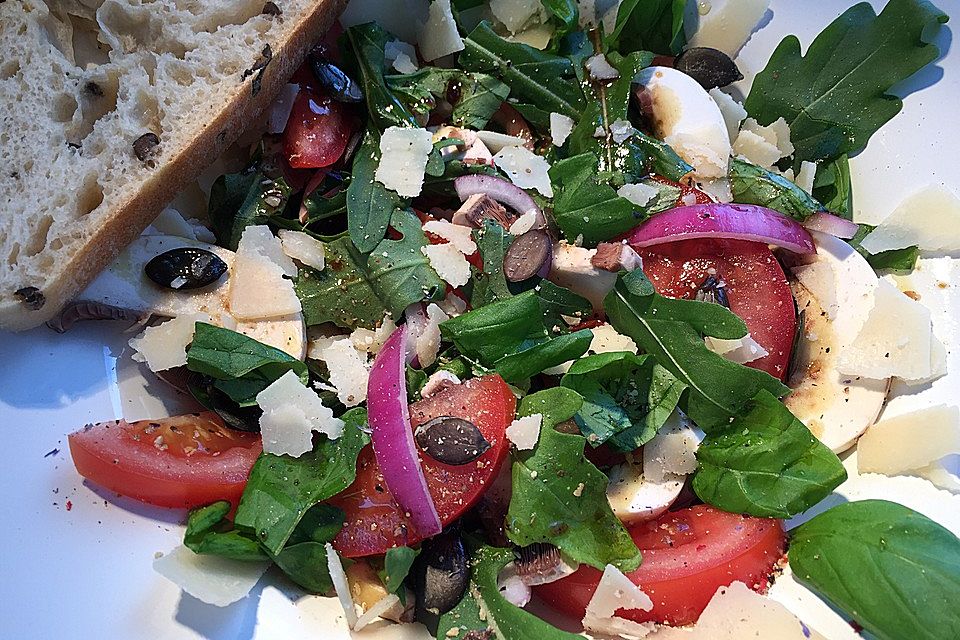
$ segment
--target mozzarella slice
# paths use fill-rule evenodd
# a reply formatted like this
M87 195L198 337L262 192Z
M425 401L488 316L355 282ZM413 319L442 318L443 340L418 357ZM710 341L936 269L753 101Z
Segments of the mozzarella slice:
M344 427L343 421L333 416L332 410L325 406L315 392L302 384L298 376L292 371L288 371L255 396L257 403L263 410L260 421L264 452L278 454L285 454L297 457L312 449L312 435L314 431L325 434L334 440L340 436Z
M643 474L646 479L658 483L669 482L677 477L693 473L698 467L696 452L705 435L678 411L675 411L653 439L643 447Z
M545 158L522 146L504 147L494 155L494 161L497 167L505 173L515 185L523 189L535 189L547 197L553 197L553 191L548 172L550 165Z
M513 420L506 430L506 436L514 445L518 450L530 450L534 448L538 442L543 418L542 414L533 414L533 415L521 417Z
M627 462L613 467L609 473L609 481L606 495L612 509L617 518L626 524L641 522L653 519L665 512L680 494L684 483L684 476L664 472L661 479L656 481L644 475L642 464Z
M133 359L147 364L151 371L157 372L187 364L186 350L193 338L196 322L209 322L210 318L205 314L180 315L157 326L148 327L128 343L136 352Z
M613 565L607 564L600 580L587 606L582 622L586 630L615 635L625 634L640 638L650 633L654 628L653 623L639 623L615 616L617 610L633 610L650 611L653 607L653 600Z
M858 443L858 468L861 473L871 472L893 475L925 467L946 456L960 453L960 409L940 405L882 420L865 431Z
M239 320L256 320L301 313L301 304L294 290L293 281L283 276L296 276L297 270L291 259L283 253L280 241L265 225L248 226L244 231L239 242L230 278L229 297L229 312Z
M770 4L770 0L701 0L697 2L687 2L684 20L684 27L689 47L711 47L719 50L734 58L762 19Z
M178 586L187 593L205 603L220 607L225 607L246 597L254 587L271 563L235 560L214 555L197 554L181 545L153 561L154 570Z
M393 126L386 129L381 136L380 141L381 158L375 173L375 180L404 197L417 197L422 189L426 165L433 147L432 140L433 134L425 129Z
M916 245L924 250L949 252L960 251L960 198L949 189L941 185L930 185L906 198L891 214L878 225L876 229L864 238L861 244L867 252L874 253Z
M450 0L435 0L430 3L427 21L420 33L419 43L420 53L423 59L429 62L464 49L464 42L460 36L456 22L452 12Z
M284 254L304 264L317 270L323 270L324 266L325 252L323 243L312 236L304 232L285 229L281 229L278 233Z

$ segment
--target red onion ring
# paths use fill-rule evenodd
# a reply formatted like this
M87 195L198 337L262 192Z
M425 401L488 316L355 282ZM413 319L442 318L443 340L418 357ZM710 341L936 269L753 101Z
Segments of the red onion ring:
M822 232L843 239L849 239L854 237L860 228L858 224L827 212L817 212L812 215L803 222L803 226L809 230Z
M815 245L809 232L796 221L771 209L755 205L713 203L677 207L655 215L632 231L627 240L633 247L647 247L681 240L698 238L737 239L764 243L779 246L798 254L809 254L816 253Z
M427 538L441 532L442 525L422 469L409 416L405 369L408 348L407 329L404 324L393 332L376 356L368 381L368 415L374 452L378 465L388 489L399 506L408 516L417 533Z
M484 194L503 205L512 209L519 215L533 211L538 219L533 228L544 228L547 224L542 211L530 195L522 189L505 179L495 176L475 174L458 177L454 181L454 187L461 202L466 201L471 195Z

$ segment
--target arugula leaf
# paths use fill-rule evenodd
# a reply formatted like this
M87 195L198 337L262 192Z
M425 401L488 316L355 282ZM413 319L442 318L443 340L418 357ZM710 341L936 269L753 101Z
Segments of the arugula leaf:
M353 482L356 472L356 459L361 449L369 443L369 438L360 428L366 424L366 409L357 407L345 413L341 418L346 424L342 435L336 440L321 438L312 451L297 458L284 455L262 454L253 467L236 513L235 522L237 528L251 532L271 555L279 554L301 520L313 506L341 492Z
M347 214L347 190L342 188L331 195L327 195L327 191L321 188L304 197L303 204L307 214L307 222L294 230L309 230L305 228L318 222Z
M328 569L325 544L332 541L342 528L344 520L344 514L339 508L325 504L319 504L309 509L297 525L283 549L272 558L278 567L293 581L308 591L322 594L328 592L333 586Z
M276 348L259 342L240 333L202 322L197 322L192 342L187 351L187 369L215 378L214 387L223 392L242 407L255 405L257 394L288 371L293 370L305 385L309 380L308 370L303 362Z
M890 0L878 16L866 1L854 5L823 30L810 45L805 56L801 56L799 40L794 36L786 37L773 53L765 69L757 75L744 105L750 115L763 125L783 116L791 129L791 141L796 149L794 159L795 169L803 161L833 160L843 154L853 155L865 147L870 136L902 109L902 101L889 93L891 87L911 76L940 55L938 47L931 42L948 16L925 0Z
M388 87L407 101L412 111L428 115L438 99L448 101L453 105L449 121L455 125L472 129L483 129L492 116L499 108L510 92L510 88L498 79L484 73L471 73L456 69L447 69L435 67L425 67L411 74L387 76L386 80Z
M208 207L208 216L219 245L235 251L243 231L247 226L265 223L272 216L284 210L292 190L282 178L271 179L258 172L242 173L221 175L212 185Z
M189 513L184 539L184 545L196 553L201 554L217 555L238 560L265 560L269 558L255 540L247 537L232 529L232 523L226 518L232 507L229 501L220 501L193 510Z
M573 418L592 446L597 446L608 441L618 450L633 451L653 438L676 407L685 385L647 355L638 356L628 352L611 352L587 356L575 362L561 380L561 386L573 389L583 397L583 405Z
M493 367L507 382L515 383L526 379L552 367L578 358L586 352L592 340L593 334L588 328L571 333L563 334L552 338L516 353L508 355L498 360Z
M686 38L683 23L686 0L626 0L619 5L614 29L606 38L608 46L623 52L632 51L643 48L662 54L678 55L686 43Z
M852 220L853 210L851 178L848 155L844 154L829 162L819 164L815 175L813 197L823 203L824 209L848 220Z
M635 130L632 140L637 147L646 157L645 166L650 172L674 181L679 181L693 171L693 167L685 162L671 147L664 142Z
M571 61L567 58L546 53L524 44L508 42L493 31L486 21L479 24L464 41L465 47L458 59L460 65L467 70L488 73L497 76L510 87L510 95L520 103L513 105L534 125L543 129L549 129L549 113L556 112L577 119L585 104L583 93L577 81Z
M579 30L579 11L577 2L574 0L541 0L541 4L545 7L548 12L557 26L555 33L553 37L558 38L575 31Z
M584 457L586 437L558 432L554 427L560 422L571 419L580 409L582 400L575 391L562 387L556 387L524 397L518 410L518 417L542 414L542 424L539 441L533 451L515 451L512 472L512 494L506 520L506 532L511 541L520 546L541 542L553 543L572 559L601 569L612 563L623 571L633 571L641 562L640 552L623 526L613 513L606 497L608 478Z
M819 593L836 606L849 614L872 635L882 640L913 638L919 640L943 640L960 637L960 612L956 605L960 598L960 540L950 531L919 513L901 505L881 500L864 500L840 504L818 515L793 531L789 552L791 568L798 581Z
M733 201L737 203L765 206L797 220L802 221L814 213L824 210L823 206L810 195L787 178L735 157L731 162L729 175Z
M357 63L367 107L367 113L378 130L382 131L391 126L406 126L415 127L419 126L414 116L406 107L389 89L384 78L385 66L384 48L391 36L375 22L348 27L346 34Z
M561 316L583 319L589 318L593 313L592 304L585 298L548 280L541 280L534 289L547 329L551 331L564 330L567 325Z
M739 416L723 428L707 435L696 453L699 465L693 477L693 489L702 500L728 512L748 514L761 517L787 518L802 512L816 504L846 479L846 473L838 457L818 440L776 397L762 390Z
M506 299L513 296L503 272L503 262L505 254L513 240L513 236L498 223L492 220L484 219L482 228L474 230L472 234L482 260L482 270L471 267L473 287L470 300L472 308L478 308L490 303Z
M353 244L363 253L370 253L383 240L393 215L406 207L405 199L375 180L375 173L381 157L379 137L375 132L368 130L360 147L355 154L352 170L352 179L347 189L346 202L348 227Z
M382 570L378 571L378 575L389 593L396 593L401 590L403 583L420 551L421 550L402 546L388 549L384 558L384 566Z
M652 284L640 270L619 275L616 285L604 300L604 308L612 325L620 332L631 337L647 353L688 387L680 406L702 430L708 431L724 424L733 416L738 415L747 403L762 389L781 397L789 389L767 373L729 361L707 349L703 340L704 335L721 338L732 339L745 335L747 329L740 319L720 305L704 302L668 299L656 294Z

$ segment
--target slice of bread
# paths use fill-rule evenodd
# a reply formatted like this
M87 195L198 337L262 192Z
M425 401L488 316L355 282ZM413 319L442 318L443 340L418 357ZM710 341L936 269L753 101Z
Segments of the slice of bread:
M343 8L343 0L51 0L0 0L0 181L0 328L20 331L50 319L148 225L174 195L241 134L242 129L264 109Z

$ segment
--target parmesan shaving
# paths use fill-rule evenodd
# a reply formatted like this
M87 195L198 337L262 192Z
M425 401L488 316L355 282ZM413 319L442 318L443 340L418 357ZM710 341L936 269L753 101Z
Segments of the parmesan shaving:
M284 229L278 231L283 251L289 257L317 270L323 270L324 266L325 252L323 243L305 232Z
M550 166L546 159L521 146L505 147L495 154L494 159L496 166L507 174L511 181L517 186L524 189L535 189L547 197L553 197L553 191L548 172Z
M512 223L509 229L509 233L515 236L521 235L531 230L537 222L537 214L533 211L529 211L524 213L516 220Z
M355 629L359 620L354 602L352 598L348 581L340 558L330 543L326 543L325 547L327 559L327 566L334 588L336 594L344 611L347 622L350 629Z
M398 604L400 600L396 594L390 593L385 596L372 605L369 609L359 616L354 627L354 631L360 631L367 626L378 619L385 613Z
M427 245L421 248L421 252L426 256L431 266L443 280L455 287L466 285L470 278L470 265L463 253L459 251L453 243Z
M617 195L626 199L632 203L640 207L645 207L659 194L659 190L652 186L642 183L635 183L631 184L625 184L617 190Z
M574 127L574 120L568 116L553 112L550 115L550 134L552 139L552 143L556 146L562 146L568 138Z
M737 339L720 339L709 336L705 337L705 344L709 350L733 362L744 364L754 361L769 355L768 351L749 334Z
M145 328L140 334L129 340L128 345L136 351L132 357L136 361L145 362L152 372L156 372L187 364L186 350L193 338L196 322L210 322L210 318L207 314L199 313L178 316L159 325Z
M769 170L781 157L781 153L777 146L755 132L747 129L742 129L737 137L733 145L734 154L754 164Z
M709 94L717 104L727 128L728 134L730 140L735 140L737 136L741 124L748 115L744 107L732 97L718 88L709 89Z
M617 635L624 634L639 638L646 636L654 629L653 623L637 623L614 615L619 610L635 610L650 611L653 607L653 600L613 565L607 564L594 593L589 602L582 622L585 630Z
M594 80L612 80L620 77L619 71L611 65L603 54L597 54L588 58L584 64L589 73Z
M320 352L320 359L326 363L329 373L329 381L332 386L337 389L337 397L346 407L354 407L366 400L367 384L370 368L366 353L358 350L355 346L352 337L334 340Z
M867 429L858 442L857 457L859 471L894 475L925 467L949 455L960 454L960 409L941 405L923 409L882 420Z
M256 395L256 401L263 411L259 421L261 429L264 452L298 457L313 449L312 436L313 431L323 433L332 439L340 438L345 422L333 416L332 410L324 405L315 391L303 385L296 373L288 371Z
M931 185L909 196L861 242L861 246L871 254L916 245L922 250L938 252L953 252L960 251L960 198L948 188L938 185Z
M637 345L633 339L616 331L614 327L608 324L602 324L592 329L593 337L589 346L588 350L595 354L614 352L628 352L636 354L638 350Z
M301 312L301 304L294 290L292 281L283 276L294 277L298 271L292 260L283 252L280 240L272 234L266 225L247 226L241 236L229 280L229 303L230 313L239 320L254 320L287 315Z
M403 197L417 197L422 189L426 165L430 154L433 149L432 133L426 129L391 126L384 131L380 139L381 158L375 173L375 179L386 187L395 191ZM431 7L431 13L434 6L441 3L436 1Z
M429 220L423 226L424 231L434 234L446 240L455 246L459 251L465 255L470 255L477 251L477 246L472 238L472 229L466 226L454 224L450 222L442 220Z
M720 50L735 59L738 53L762 19L770 4L770 0L701 0L687 3L684 21L684 25L689 47L710 47ZM702 14L697 9L705 4L709 10Z
M220 607L225 607L246 597L269 566L269 562L242 561L209 554L197 554L182 545L154 560L153 567L155 571L175 584L188 594L205 603Z
M515 445L518 450L530 450L535 447L539 439L543 418L542 414L534 414L513 420L506 430L506 437Z
M464 49L464 43L460 35L453 14L450 0L434 0L430 4L428 18L421 31L419 41L421 55L425 61L429 62Z
M703 432L693 426L689 420L675 412L654 438L643 447L643 472L646 479L655 482L663 482L679 476L691 474L697 469L698 463L695 454L704 437Z

